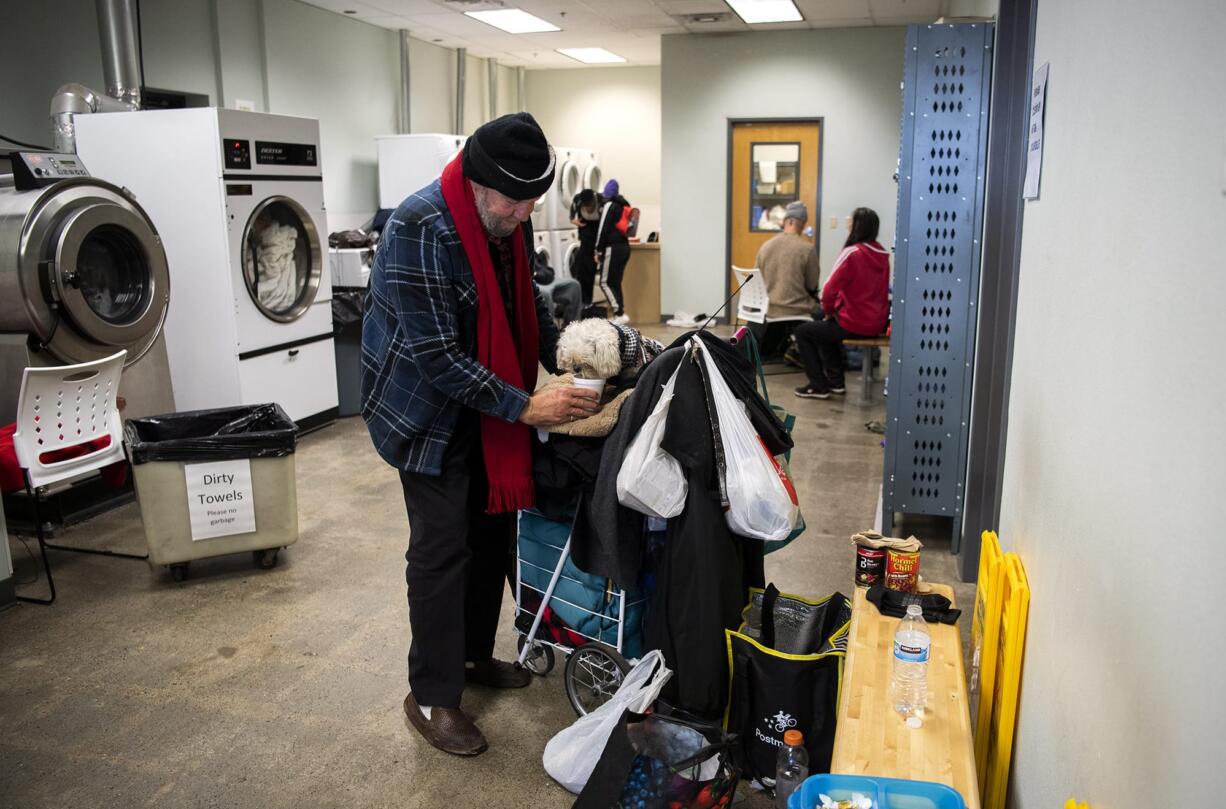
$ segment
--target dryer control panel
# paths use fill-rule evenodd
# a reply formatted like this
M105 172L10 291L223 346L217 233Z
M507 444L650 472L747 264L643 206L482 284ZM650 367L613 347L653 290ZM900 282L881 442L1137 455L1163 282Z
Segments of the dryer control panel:
M12 161L15 188L20 191L45 187L64 179L90 176L80 159L74 154L42 152L17 152Z

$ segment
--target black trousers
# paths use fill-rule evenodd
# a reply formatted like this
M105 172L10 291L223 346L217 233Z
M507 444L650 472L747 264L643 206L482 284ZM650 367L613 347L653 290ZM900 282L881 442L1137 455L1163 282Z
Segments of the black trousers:
M440 476L400 471L410 530L406 569L409 620L412 637L408 658L409 687L419 705L459 708L464 685L465 661L484 661L492 657L504 588L516 531L515 513L492 515L485 513L488 489L476 412L466 409L444 454Z
M820 391L845 387L842 353L842 341L847 338L870 337L875 335L859 335L846 330L834 319L816 320L798 325L793 332L810 385Z
M628 243L614 243L605 249L601 269L600 282L601 288L613 309L613 315L624 314L624 299L622 291L622 280L630 255L630 248Z
M583 308L590 307L593 301L593 295L596 273L596 266L593 254L594 248L590 252L581 245L571 269L573 277L580 282Z

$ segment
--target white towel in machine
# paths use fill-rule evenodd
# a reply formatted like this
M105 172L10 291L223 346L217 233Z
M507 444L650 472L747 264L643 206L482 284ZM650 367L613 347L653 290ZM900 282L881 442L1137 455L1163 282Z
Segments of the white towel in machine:
M295 253L298 236L296 228L286 225L272 223L259 234L259 244L257 250L257 294L261 305L270 310L279 312L290 309L297 299L299 291Z

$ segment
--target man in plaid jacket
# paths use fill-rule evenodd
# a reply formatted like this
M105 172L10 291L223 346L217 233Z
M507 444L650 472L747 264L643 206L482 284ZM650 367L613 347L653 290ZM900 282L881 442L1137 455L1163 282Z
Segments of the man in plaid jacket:
M446 167L440 179L406 199L387 222L370 280L362 337L362 413L377 452L400 473L410 530L406 571L411 639L408 661L410 691L403 704L411 724L435 747L459 755L478 755L488 747L483 734L459 707L465 683L509 689L528 685L528 673L492 656L503 591L515 537L517 509L532 506L531 429L585 417L599 409L594 393L575 387L534 394L538 361L552 372L558 332L532 281L529 219L534 203L550 187L554 172L554 153L532 116L520 112L485 124L470 137L461 156Z

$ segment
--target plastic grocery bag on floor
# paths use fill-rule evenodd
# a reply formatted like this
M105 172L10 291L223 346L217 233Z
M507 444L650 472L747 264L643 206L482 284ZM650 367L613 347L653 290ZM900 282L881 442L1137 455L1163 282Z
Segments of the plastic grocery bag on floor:
M655 407L645 420L627 450L616 480L616 490L621 505L652 517L667 518L675 517L683 510L688 490L686 477L677 460L661 448L669 405L673 398L676 379L681 367L680 363L677 369L668 380Z
M797 495L788 475L770 454L756 432L741 401L733 394L701 341L694 339L704 363L704 371L715 407L718 424L718 440L722 447L724 459L724 480L728 507L724 515L729 526L736 534L768 541L786 540L796 526L799 512Z
M659 650L651 650L626 675L616 693L605 703L590 713L580 717L570 726L557 733L547 744L543 754L543 764L547 773L566 789L576 794L582 791L601 757L611 733L618 724L625 712L644 713L654 702L672 674Z

